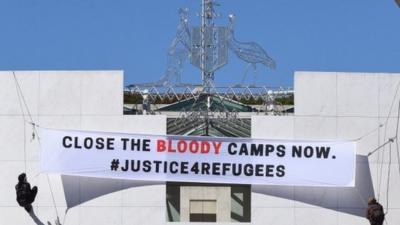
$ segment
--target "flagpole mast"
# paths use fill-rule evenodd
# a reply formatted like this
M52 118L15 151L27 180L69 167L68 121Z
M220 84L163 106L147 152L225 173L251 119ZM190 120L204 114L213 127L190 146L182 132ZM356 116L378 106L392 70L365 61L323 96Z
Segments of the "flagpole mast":
M210 94L210 89L212 85L212 83L214 79L214 73L212 72L206 71L207 65L209 59L207 57L207 48L206 33L208 29L214 25L213 22L214 11L213 7L214 5L213 0L202 0L201 26L201 58L202 78L204 89L207 94Z

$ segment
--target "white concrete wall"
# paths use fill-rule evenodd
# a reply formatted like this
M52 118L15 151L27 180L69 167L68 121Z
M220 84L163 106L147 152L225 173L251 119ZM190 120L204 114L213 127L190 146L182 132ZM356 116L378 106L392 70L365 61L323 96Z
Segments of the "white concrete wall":
M364 217L366 202L370 194L378 197L384 208L388 202L389 210L386 216L388 224L398 224L400 220L400 170L397 154L399 150L395 143L386 146L374 154L368 157L366 155L384 143L390 137L395 136L400 95L400 74L386 74L303 72L295 72L295 115L287 117L256 116L252 117L252 137L257 138L298 139L330 139L357 140L357 153L356 188L316 188L294 187L267 187L253 186L252 203L252 224L293 224L300 225L313 224L325 225L369 224ZM390 181L388 190L387 185L388 168L390 168Z
M29 71L15 72L34 122L43 127L70 129L99 130L107 131L164 134L166 133L166 116L123 116L123 76L122 71L43 71L37 72ZM47 176L39 173L38 162L40 152L37 139L31 140L32 126L25 123L26 140L24 140L24 129L23 114L28 121L27 112L21 113L16 87L12 72L0 72L0 214L0 224L21 225L54 223L56 216ZM63 225L116 224L165 224L165 185L146 182L136 182L116 180L50 175L49 179L54 193L56 207ZM14 186L17 182L17 175L25 170L24 153L24 144L26 151L26 162L28 179L32 185L38 186L39 190L34 206L35 216L31 217L17 204Z
M389 147L367 158L365 155L393 136L396 128L398 102L400 93L396 93L400 79L400 74L373 74L298 72L295 76L295 115L290 117L256 116L252 118L252 135L256 138L335 139L358 139L358 150L356 188L321 188L254 186L252 196L251 224L297 225L314 224L340 225L357 224L369 224L363 217L366 198L373 193L386 205L386 178L390 167L389 205L388 224L397 224L400 220L400 179L396 147L392 145L392 160L390 165ZM16 73L34 121L43 127L166 134L166 116L122 116L123 75L121 71L71 71L65 72L45 71L35 72L28 71ZM37 139L31 141L32 127L25 124L26 141L24 138L24 125L23 118L19 105L15 83L11 72L0 72L0 224L16 225L45 224L49 221L53 224L56 216L46 175L38 174L38 164L39 148ZM165 205L165 184L49 175L60 220L64 225L113 224L166 224ZM26 150L27 172L30 182L40 188L34 207L36 217L32 218L16 204L14 186L17 181L17 175L24 170L24 145ZM394 98L395 104L391 107Z

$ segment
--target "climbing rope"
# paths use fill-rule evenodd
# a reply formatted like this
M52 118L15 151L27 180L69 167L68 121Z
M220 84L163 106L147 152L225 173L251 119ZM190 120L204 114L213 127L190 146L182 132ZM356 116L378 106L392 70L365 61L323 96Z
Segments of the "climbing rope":
M374 153L387 145L388 145L388 161L387 166L386 189L386 202L385 206L386 210L385 214L389 213L389 192L391 172L392 156L392 144L395 142L396 151L397 155L398 163L400 163L400 156L398 142L398 137L400 118L400 102L399 100L398 106L396 122L396 128L395 135L382 144L372 151L368 153L368 157ZM378 191L377 189L378 194L377 199L380 200L381 189L383 173L383 168L385 152L383 151L382 153L382 157L378 158L378 163L380 166L380 174L378 178ZM386 132L387 128L388 120L389 119L391 110L390 110L386 119L385 123L385 130L384 137L386 140ZM399 166L399 175L400 173L400 164ZM392 110L392 105L391 108Z
M26 174L27 168L26 150L26 122L25 113L23 108L23 104L21 98L20 87L16 76L14 72L13 71L13 76L16 88L17 97L18 99L20 109L23 120L23 128L24 136L23 134L24 139L23 143L24 157L24 171Z
M392 150L391 146L392 146L390 143L389 148L389 155L388 172L387 176L386 193L386 213L384 214L387 214L389 209L389 188L390 182L391 166L391 154Z
M27 165L26 167L27 162L26 155L26 123L28 123L32 125L32 140L36 137L37 137L40 148L41 146L40 138L39 136L36 127L39 127L34 121L27 104L20 85L16 76L15 72L13 70L13 75L17 91L17 94L21 111L23 119L24 125L24 153L25 173ZM57 217L57 221L59 222L59 216L58 211L56 205L54 194L50 179L48 174L46 174L47 179L50 190L51 195L54 209ZM29 120L26 119L24 109L25 108Z
M367 154L368 157L378 151L378 162L381 166L380 171L378 190L378 201L380 196L383 171L383 163L385 151L379 152L380 149L384 148L388 145L389 158L388 167L388 171L386 183L386 214L388 213L389 201L389 195L391 170L392 158L391 160L392 150L392 145L395 141L396 145L396 149L397 157L399 164L398 170L400 174L400 153L398 143L398 137L400 117L400 101L398 105L397 115L396 130L395 135L387 140L382 144ZM32 141L37 136L39 145L41 145L40 138L37 129L38 125L34 121L30 112L24 96L20 85L16 76L15 72L13 72L13 76L15 83L19 105L21 112L24 124L23 128L24 134L24 153L25 173L27 169L26 148L26 123L32 124ZM385 122L377 127L356 139L353 141L358 141L363 139L375 132L380 128L384 126L385 128L384 141L386 138L386 132L388 124L392 109L394 105L397 94L400 86L400 81L397 85L396 93L394 97L387 116ZM58 222L59 220L59 216L58 211L56 205L54 194L51 182L48 174L46 174L47 181L49 186L53 204L57 217ZM28 115L28 121L26 117L26 114ZM357 193L360 194L357 189ZM25 115L24 108L26 111Z

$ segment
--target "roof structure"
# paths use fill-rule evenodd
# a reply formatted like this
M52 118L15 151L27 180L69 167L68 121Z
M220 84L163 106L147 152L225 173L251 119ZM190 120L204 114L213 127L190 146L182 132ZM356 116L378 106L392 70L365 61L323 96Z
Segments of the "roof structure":
M250 118L238 118L234 116L234 113L245 112L254 112L257 110L251 107L221 96L215 95L201 94L201 95L184 100L158 109L159 112L174 111L180 112L181 116L177 118L169 118L167 121L167 133L175 135L217 136L240 137L250 137L251 133L251 122Z
M213 136L236 137L251 137L251 119L247 118L238 118L229 120L217 119L209 119L208 125L206 120L192 120L177 118L178 119L169 118L167 121L167 133L173 135L186 135L205 136L208 132L208 136Z
M275 62L260 45L254 42L244 42L236 40L234 30L235 15L229 14L229 24L225 26L216 25L214 21L219 15L215 10L215 6L220 5L214 0L202 0L202 6L200 14L201 25L189 26L188 10L184 9L179 9L180 21L177 29L177 33L168 50L168 67L164 76L157 82L142 84L134 84L127 86L132 93L141 93L143 97L143 112L151 111L150 102L154 96L160 96L158 88L167 89L166 95L179 101L158 109L158 113L179 112L178 118L168 118L167 133L178 135L205 135L239 137L250 137L251 127L250 117L242 118L237 117L239 113L255 113L259 111L252 107L233 100L236 94L231 87L223 94L217 91L214 82L215 72L228 63L228 50L232 51L237 57L255 69L257 64L261 64L271 69L275 68ZM181 75L184 61L189 59L192 65L201 70L202 86L181 83ZM261 90L259 94L269 105L274 93L270 90L265 92ZM180 94L174 91L176 87L181 86L195 86L194 90L187 88ZM240 94L246 97L254 95L247 87L245 93ZM148 91L147 87L151 87Z
M209 111L216 112L214 111L223 112L254 112L257 110L249 106L225 97L216 95L211 95L203 94L196 97L192 97L172 104L158 109L158 111L199 111L208 108ZM210 104L209 109L207 104ZM210 99L207 98L210 97Z

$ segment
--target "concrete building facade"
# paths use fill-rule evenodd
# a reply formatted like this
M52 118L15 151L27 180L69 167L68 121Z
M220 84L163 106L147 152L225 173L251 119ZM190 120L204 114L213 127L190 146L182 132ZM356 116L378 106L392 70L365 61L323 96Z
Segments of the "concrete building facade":
M32 135L34 128L29 122L30 118L41 127L54 128L137 133L166 134L166 115L123 115L123 71L22 71L10 72L0 72L0 178L0 224L53 224L58 215L62 225L115 224L167 224L167 189L165 183L77 177L52 174L48 175L39 173L40 144L37 137ZM400 194L396 191L400 188L399 151L397 146L396 128L398 121L400 74L295 72L295 114L291 116L251 116L251 136L255 138L278 139L335 140L352 140L357 142L357 155L356 186L352 188L303 187L281 186L251 186L250 224L298 225L313 224L334 225L369 224L364 217L367 198L375 195L389 211L386 216L388 224L397 224L400 220ZM181 201L180 221L186 221L192 209L195 214L206 205L207 212L216 214L218 224L228 224L232 205L227 194L229 187L219 187L204 189L194 186L187 186L181 189ZM34 205L34 215L29 215L15 202L15 186L18 174L27 171L28 180L40 189ZM194 194L205 192L208 201L190 201ZM188 225L191 222L173 222ZM395 136L394 142L386 143ZM372 155L367 155L377 149Z

